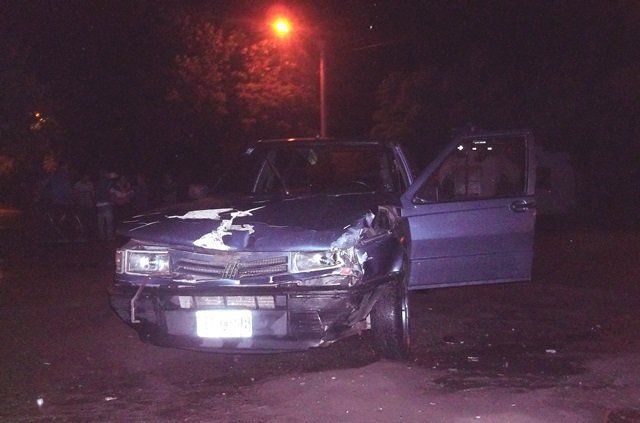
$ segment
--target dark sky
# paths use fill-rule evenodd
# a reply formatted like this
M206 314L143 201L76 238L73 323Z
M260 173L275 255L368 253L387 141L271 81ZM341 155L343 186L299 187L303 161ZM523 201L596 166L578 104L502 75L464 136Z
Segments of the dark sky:
M531 2L519 1L344 1L301 1L284 3L327 41L330 131L339 135L366 135L371 127L371 116L375 108L375 93L381 81L392 71L409 71L423 67L454 68L474 54L482 54L496 66L496 76L503 72L566 74L566 78L598 79L611 68L629 66L640 62L637 45L640 25L640 6L634 1L604 2L581 1ZM216 22L254 28L261 25L272 3L251 1L210 1L168 2L146 1L3 1L1 21L5 40L17 40L28 52L28 61L38 79L48 86L60 120L73 144L91 146L92 152L113 151L103 146L116 142L119 148L133 150L137 139L149 136L150 128L163 128L149 121L166 96L166 70L178 50L172 18L188 10Z

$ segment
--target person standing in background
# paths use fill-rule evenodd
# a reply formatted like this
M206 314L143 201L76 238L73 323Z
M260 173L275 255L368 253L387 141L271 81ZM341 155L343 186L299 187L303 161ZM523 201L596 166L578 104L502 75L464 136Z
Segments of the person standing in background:
M101 171L96 192L96 209L97 221L98 239L103 240L110 241L114 239L114 224L113 207L111 201L110 191L113 185L113 181L117 176L116 174L106 171Z
M134 189L133 204L135 213L140 213L146 211L149 207L149 189L146 175L142 173L137 173L136 178Z
M47 186L48 199L51 205L59 214L68 212L73 207L73 194L71 182L69 174L69 169L68 164L63 162L54 173L49 180Z
M121 222L132 215L133 207L133 200L134 192L126 176L122 175L117 180L115 184L109 190L111 199L114 209L114 217L116 222Z
M96 213L95 192L94 185L89 174L85 174L73 185L74 203L75 203L77 212L85 229L85 237L91 237L95 234L94 223L96 220Z

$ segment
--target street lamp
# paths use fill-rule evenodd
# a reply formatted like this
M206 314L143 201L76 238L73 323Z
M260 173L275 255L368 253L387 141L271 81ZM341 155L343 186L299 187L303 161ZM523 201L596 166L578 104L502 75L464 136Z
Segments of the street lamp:
M277 17L272 23L272 28L278 37L283 38L289 35L291 31L291 23L287 18L283 17Z
M320 39L318 43L320 51L319 70L320 105L320 136L326 139L327 133L326 95L325 82L325 45L324 40ZM282 38L289 36L292 31L293 27L290 20L282 16L277 16L271 23L271 27L277 37Z

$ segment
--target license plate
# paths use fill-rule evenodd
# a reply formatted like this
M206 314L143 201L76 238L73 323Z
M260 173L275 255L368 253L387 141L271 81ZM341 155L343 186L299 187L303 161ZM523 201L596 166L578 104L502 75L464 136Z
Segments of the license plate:
M252 336L252 315L250 310L196 310L196 332L198 337L207 338L247 338Z

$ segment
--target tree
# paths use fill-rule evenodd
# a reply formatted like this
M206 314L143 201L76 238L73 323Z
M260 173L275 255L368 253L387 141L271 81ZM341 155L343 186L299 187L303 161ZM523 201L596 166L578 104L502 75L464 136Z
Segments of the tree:
M57 112L55 103L47 94L47 87L39 82L29 63L29 49L13 37L5 37L0 39L0 111L0 198L14 202L26 202L28 198L20 198L20 194L29 195L25 191L29 189L28 185L43 171L43 161L45 157L60 148L59 141L61 129L53 116Z
M415 71L392 73L382 82L378 91L378 107L373 116L374 125L372 131L373 137L389 139L400 139L428 154L438 149L439 142L446 141L454 131L470 127L497 128L520 126L521 118L519 114L523 100L518 92L511 90L517 75L509 72L496 73L496 67L485 52L479 51L453 64L438 66L428 66Z
M314 68L306 54L295 44L280 47L271 39L258 40L249 33L234 28L229 29L190 16L183 19L180 25L181 29L182 52L176 56L173 71L173 81L168 97L181 121L184 129L183 135L196 144L212 141L229 147L242 146L249 139L278 136L313 135L316 102Z

